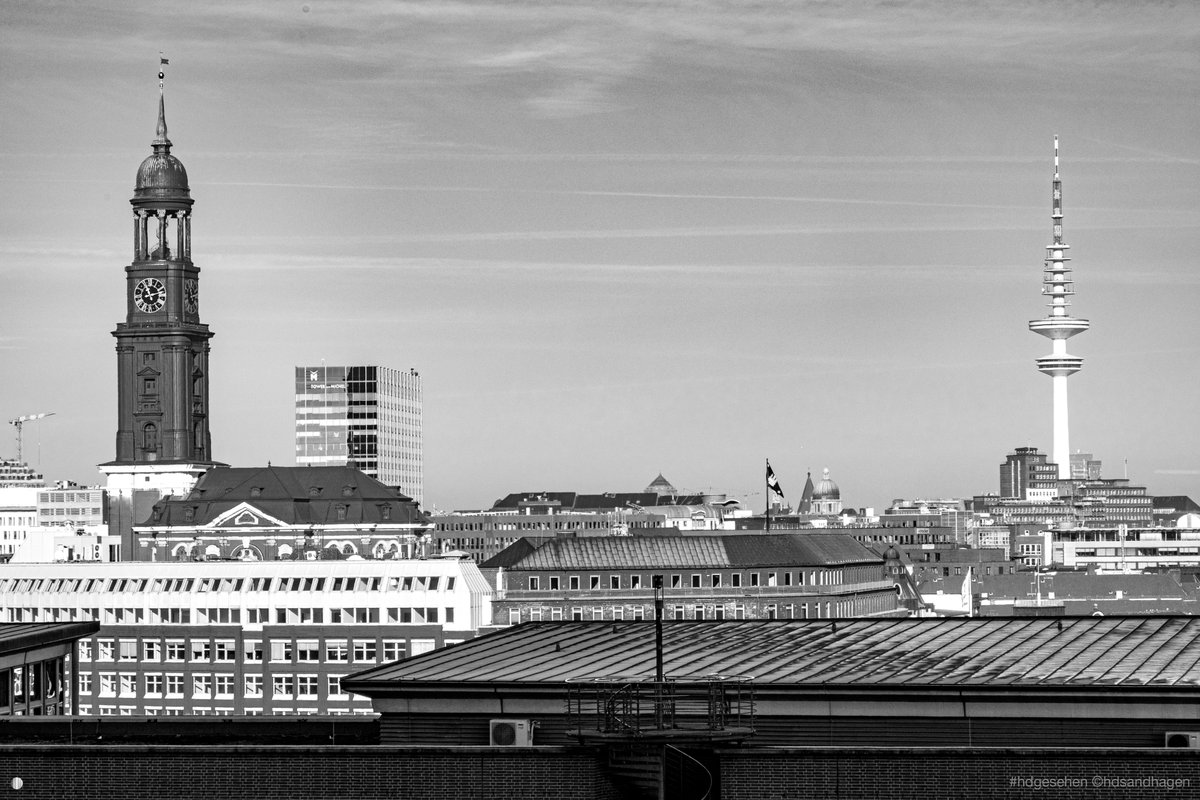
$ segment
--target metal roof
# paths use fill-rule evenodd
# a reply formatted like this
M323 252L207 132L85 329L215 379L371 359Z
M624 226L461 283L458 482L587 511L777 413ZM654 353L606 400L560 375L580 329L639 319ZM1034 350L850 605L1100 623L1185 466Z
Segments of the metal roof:
M707 621L664 621L664 672L666 676L728 675L749 676L760 686L826 688L998 688L1002 689L1114 687L1156 689L1200 688L1200 617L1062 617L1058 618L969 618ZM440 650L366 671L342 680L345 687L368 696L423 685L549 684L611 676L652 676L655 671L655 626L652 621L525 623Z
M626 569L688 569L763 567L792 565L819 566L850 564L881 564L882 558L847 534L839 533L780 534L711 535L600 537L559 538L550 540L525 557L510 565L513 570Z
M39 647L62 643L68 643L96 633L100 628L100 623L92 621L52 623L0 623L0 655L18 653Z

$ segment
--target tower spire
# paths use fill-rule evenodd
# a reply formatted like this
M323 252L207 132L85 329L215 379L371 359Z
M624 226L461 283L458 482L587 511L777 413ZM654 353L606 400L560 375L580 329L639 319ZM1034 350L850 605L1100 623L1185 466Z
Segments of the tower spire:
M1053 379L1053 458L1057 465L1060 480L1070 478L1070 458L1066 378L1081 369L1083 359L1066 353L1066 340L1089 328L1089 321L1070 316L1070 297L1074 292L1069 259L1065 254L1070 247L1063 242L1063 226L1062 183L1059 171L1059 141L1054 136L1054 175L1052 181L1052 243L1047 246L1047 254L1044 262L1042 294L1048 297L1049 314L1043 319L1030 321L1029 330L1051 339L1052 354L1036 359L1037 369Z
M160 69L158 74L160 94L156 132L156 137L153 143L156 152L168 152L171 144L167 134L167 127L165 119L165 100L164 83L165 73L162 68L169 63L160 50ZM165 150L158 149L165 148Z

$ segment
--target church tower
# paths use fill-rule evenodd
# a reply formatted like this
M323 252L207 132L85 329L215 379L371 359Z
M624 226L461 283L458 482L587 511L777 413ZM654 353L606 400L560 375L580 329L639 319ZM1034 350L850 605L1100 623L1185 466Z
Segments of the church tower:
M199 269L191 262L191 200L185 166L172 154L165 117L163 74L160 70L157 127L151 153L138 168L132 205L133 217L133 260L125 269L127 315L112 334L117 339L118 419L115 460L99 467L107 476L111 505L110 524L122 532L123 558L130 559L131 525L139 523L159 497L189 492L200 475L212 466L209 421L209 341L213 335L199 317Z

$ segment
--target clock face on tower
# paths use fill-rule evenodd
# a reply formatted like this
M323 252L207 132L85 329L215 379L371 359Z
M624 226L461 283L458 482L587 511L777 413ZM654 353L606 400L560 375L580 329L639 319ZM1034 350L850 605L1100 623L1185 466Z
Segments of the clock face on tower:
M194 315L198 310L198 284L196 280L192 279L185 280L183 295L185 311Z
M164 306L166 298L165 286L158 278L146 278L139 282L134 289L134 298L135 304L139 310L145 313L151 313L156 312Z

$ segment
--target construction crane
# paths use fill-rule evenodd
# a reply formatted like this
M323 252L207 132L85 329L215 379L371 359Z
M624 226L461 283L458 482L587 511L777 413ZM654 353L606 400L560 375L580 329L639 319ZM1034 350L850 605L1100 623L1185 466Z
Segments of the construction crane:
M22 451L22 426L27 422L41 419L49 416L53 416L56 412L47 412L29 415L25 415L9 421L9 424L15 425L16 431L17 453L17 461L23 464Z

